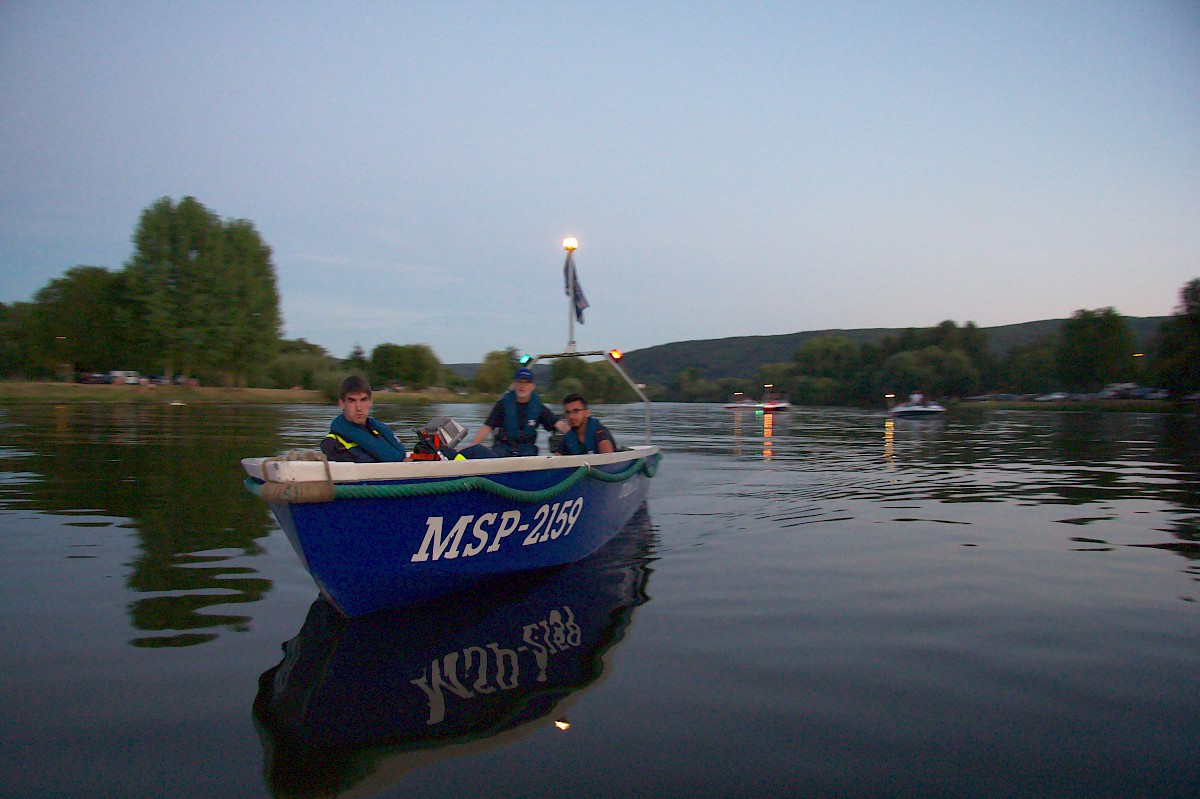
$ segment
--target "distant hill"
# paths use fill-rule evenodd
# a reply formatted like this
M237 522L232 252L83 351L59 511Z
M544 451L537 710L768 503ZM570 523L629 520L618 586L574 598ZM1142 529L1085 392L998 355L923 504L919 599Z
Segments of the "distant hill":
M833 329L766 336L747 336L668 343L626 353L623 364L627 371L639 382L665 384L682 369L690 367L698 368L709 380L723 377L752 378L764 364L790 361L795 351L807 340L827 336L841 336L859 342L879 343L886 335L899 336L906 328L843 329ZM980 329L987 335L989 349L998 355L1004 355L1014 346L1029 343L1058 331L1065 320L1055 319L992 327ZM1138 347L1143 349L1157 331L1160 324L1170 317L1124 317L1135 335Z

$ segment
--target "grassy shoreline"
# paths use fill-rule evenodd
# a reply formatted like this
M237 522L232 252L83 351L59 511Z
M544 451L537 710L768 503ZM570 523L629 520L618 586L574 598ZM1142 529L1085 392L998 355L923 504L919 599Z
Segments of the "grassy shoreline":
M336 404L317 390L167 386L113 385L48 382L0 381L0 404L35 402L51 403L148 404L308 404L329 405ZM443 392L374 392L375 404L416 404L490 402L495 400L493 396L473 395L464 396Z
M337 404L317 390L170 386L103 385L54 382L0 381L0 404L32 403L165 404L300 404L333 405ZM1166 401L1094 400L1085 402L1035 402L1013 401L957 402L950 407L951 412L975 409L1085 411L1160 413L1197 411L1196 403L1177 403ZM375 404L493 403L496 398L494 394L475 394L461 395L440 391L402 393L379 391L374 394Z

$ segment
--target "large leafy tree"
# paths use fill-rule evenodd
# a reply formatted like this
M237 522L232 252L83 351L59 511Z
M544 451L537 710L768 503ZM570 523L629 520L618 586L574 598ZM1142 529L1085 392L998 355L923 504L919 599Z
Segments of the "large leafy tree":
M40 377L53 372L52 368L47 371L47 365L52 366L51 359L41 359L35 355L36 339L34 333L38 316L37 306L31 303L18 302L8 305L0 302L0 376Z
M379 345L373 349L368 369L372 382L380 387L394 383L416 390L420 390L434 383L441 374L441 364L429 345L425 344L401 345L387 343Z
M1134 336L1125 320L1112 307L1095 310L1079 309L1062 326L1056 355L1059 374L1070 388L1086 391L1095 391L1107 384L1121 381L1130 376L1133 370Z
M1047 336L1027 344L1015 345L1008 353L1003 366L1005 386L1011 391L1040 393L1053 391L1063 387L1058 373L1057 350L1057 337Z
M1155 344L1151 370L1157 381L1176 396L1200 391L1200 277L1185 284L1180 293L1180 303L1172 317L1161 325Z
M794 354L793 359L798 375L844 379L854 374L861 368L863 358L860 345L851 339L841 336L824 336L807 340Z
M270 249L247 220L233 220L225 223L191 196L176 203L164 196L144 211L133 237L134 253L126 267L133 299L137 303L140 340L148 344L157 355L164 375L205 371L217 373L226 382L242 383L250 367L267 359L276 349L281 326L278 294Z
M484 393L492 393L502 391L511 383L518 363L519 354L516 348L511 346L502 351L492 351L487 354L475 374L474 381L477 390Z
M75 370L86 372L109 371L130 358L130 349L125 326L125 281L123 275L95 266L77 266L67 271L63 277L54 279L37 292L34 299L39 311L33 333L38 351L55 362L71 364Z
M205 354L206 365L220 372L227 384L243 385L247 375L258 365L269 361L276 353L282 330L278 290L269 246L264 243L252 224L246 220L231 220L223 224L220 256L214 266L216 282L208 303L209 321Z
M845 404L861 399L863 376L868 360L863 347L859 343L842 336L824 336L807 340L793 355L794 376L788 385L793 401L814 405Z

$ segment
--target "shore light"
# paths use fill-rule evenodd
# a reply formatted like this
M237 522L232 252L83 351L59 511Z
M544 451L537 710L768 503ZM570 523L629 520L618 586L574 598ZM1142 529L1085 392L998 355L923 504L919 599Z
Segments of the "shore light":
M523 366L527 364L532 360L532 356L528 354L522 354L518 360L519 364Z
M578 240L574 237L566 237L563 241L563 248L568 251L572 251L578 248Z
M620 361L623 357L623 352L620 350L615 348L608 351L608 356L615 362Z
M568 720L564 718L555 721L554 724L556 728L562 731L566 731L571 726Z

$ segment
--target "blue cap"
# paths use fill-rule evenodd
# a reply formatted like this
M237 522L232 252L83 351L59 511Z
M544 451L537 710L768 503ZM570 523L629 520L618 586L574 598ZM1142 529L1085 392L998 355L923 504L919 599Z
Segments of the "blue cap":
M515 376L515 380L527 379L533 382L533 373L529 368L523 367L517 370Z

